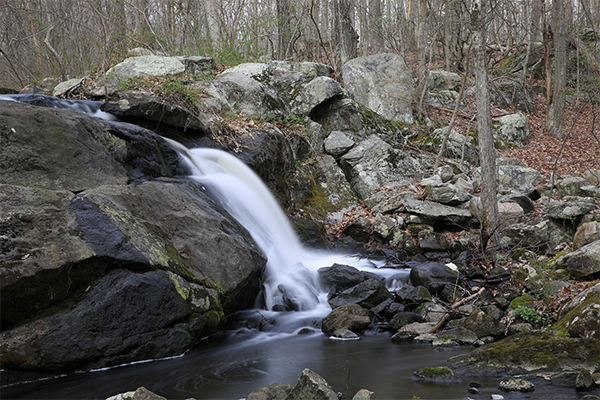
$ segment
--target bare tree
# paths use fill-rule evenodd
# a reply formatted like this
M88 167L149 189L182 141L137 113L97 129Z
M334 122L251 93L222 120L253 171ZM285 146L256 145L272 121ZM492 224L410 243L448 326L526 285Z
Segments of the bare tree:
M565 9L563 0L553 0L553 34L555 67L552 82L552 97L548 107L546 124L546 128L551 135L557 137L563 137L563 133L564 121L567 72L566 45Z
M357 57L358 35L354 29L351 17L353 10L350 0L333 0L333 39L335 51L335 69L340 75L343 64L352 59Z
M477 112L477 124L481 171L482 169L481 198L481 208L478 212L481 226L481 246L484 251L489 239L498 227L497 184L497 174L496 157L492 129L492 124L488 78L486 46L486 14L487 4L486 0L474 0L471 14L472 44L474 59L474 69Z

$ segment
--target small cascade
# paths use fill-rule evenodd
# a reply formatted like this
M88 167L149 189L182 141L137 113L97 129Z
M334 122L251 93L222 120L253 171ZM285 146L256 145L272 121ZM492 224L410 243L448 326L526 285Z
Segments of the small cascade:
M352 265L361 270L369 270L385 277L390 287L401 284L407 278L398 269L378 269L379 265L371 261L343 255L307 249L302 246L287 217L264 183L251 169L235 156L220 150L203 148L189 149L171 139L164 139L182 154L189 168L193 171L192 178L213 190L224 208L241 224L248 230L258 246L268 258L265 274L264 291L264 301L267 310L275 311L290 310L308 312L307 316L325 315L330 309L327 303L327 296L318 283L317 272L319 268L337 263Z
M112 121L118 121L118 118L111 114L101 111L101 107L104 102L99 101L83 100L74 100L62 99L52 96L37 94L17 94L15 95L0 95L0 100L14 101L49 108L66 108L82 112L101 119Z

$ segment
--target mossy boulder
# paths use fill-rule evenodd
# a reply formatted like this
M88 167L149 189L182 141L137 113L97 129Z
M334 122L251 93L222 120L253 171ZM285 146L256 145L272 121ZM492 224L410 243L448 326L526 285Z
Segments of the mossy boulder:
M577 305L566 313L560 319L553 327L560 332L567 332L571 337L600 339L600 285L598 284L593 287L585 291L584 296L582 301L578 301Z
M461 320L460 327L470 330L476 334L478 338L482 338L488 336L496 337L500 335L501 331L501 327L497 321L482 311L479 311Z
M598 366L598 354L600 354L600 341L592 338L571 338L563 336L557 336L547 333L523 333L506 338L500 341L488 344L474 350L467 359L456 362L451 367L459 373L477 376L514 376L518 375L522 378L527 379L541 373L550 376L553 384L574 386L576 376L582 368L593 370Z
M442 365L441 367L425 367L413 372L413 380L415 381L430 382L442 384L456 383L460 383L462 380L458 374L451 369Z

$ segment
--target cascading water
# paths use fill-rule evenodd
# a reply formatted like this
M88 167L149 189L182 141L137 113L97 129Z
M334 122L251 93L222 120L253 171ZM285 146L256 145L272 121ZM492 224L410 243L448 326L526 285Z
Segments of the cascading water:
M302 246L285 214L268 189L257 175L239 159L228 153L219 150L203 148L189 149L170 139L164 139L184 156L184 160L193 172L191 177L214 190L224 208L247 229L259 247L268 258L265 274L264 291L264 299L267 310L276 310L313 311L322 315L329 310L326 300L326 294L319 286L317 276L318 268L331 265L336 262L351 264L360 269L373 270L378 266L370 261L334 254L306 249ZM389 282L399 282L398 274L406 278L407 271L377 269L378 274L387 276Z
M15 101L48 108L66 108L82 112L105 120L116 121L117 119L114 115L101 111L100 108L103 102L99 101L85 100L74 100L60 99L51 96L38 94L18 94L14 95L4 95L0 96L0 100L4 100Z

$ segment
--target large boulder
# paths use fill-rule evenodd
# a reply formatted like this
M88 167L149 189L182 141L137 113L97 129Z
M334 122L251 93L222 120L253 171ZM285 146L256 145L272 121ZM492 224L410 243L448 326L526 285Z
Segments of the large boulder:
M561 310L561 317L558 322L554 325L554 329L566 331L571 337L590 338L600 339L600 285L596 284L583 292L568 304Z
M578 278L587 277L600 272L600 240L596 240L562 257L557 260L557 265L566 266L572 276Z
M127 171L124 165L127 155L126 142L114 135L108 122L72 110L37 107L31 105L8 101L0 101L0 183L77 192L104 184L123 184L127 182Z
M206 132L212 124L214 117L214 113L208 112L194 112L186 108L171 102L166 101L162 98L145 91L139 90L119 91L114 95L102 106L102 110L117 116L125 120L136 122L151 121L156 124L164 124L183 129L183 131L193 131Z
M118 269L92 283L81 301L70 301L66 311L60 312L62 307L48 310L47 315L3 333L4 344L1 350L3 368L9 371L34 371L55 374L93 368L102 368L142 360L159 358L182 354L202 335L213 333L224 321L224 314L219 303L217 292L195 284L191 284L176 274L164 271L153 271L141 273Z
M343 156L340 163L353 190L362 199L367 199L372 195L373 191L384 186L403 186L419 180L426 174L426 167L418 158L407 152L396 150L377 136L373 135L356 146Z
M448 223L458 224L464 226L474 217L468 209L459 208L432 202L427 202L410 198L404 200L404 205L406 212L420 216L428 220L438 221Z
M531 135L527 118L521 113L514 114L506 115L500 118L500 123L495 133L495 142L502 148L520 147L525 145L526 141L530 139Z
M284 400L338 400L338 397L329 384L319 375L308 369L304 369L295 385Z
M468 162L473 165L479 165L479 152L477 146L472 143L472 138L468 135L463 135L452 129L448 135L445 150L443 155L449 158ZM443 127L434 130L424 141L424 149L438 153L447 133L447 127Z
M115 365L145 359L181 354L199 338L216 331L226 314L247 306L258 295L260 278L266 261L245 230L207 194L202 186L192 181L169 178L175 153L158 140L155 134L128 124L102 121L74 111L34 107L18 103L2 102L0 106L1 129L0 142L0 282L3 337L10 337L10 345L2 348L2 365L12 382L31 378L30 373L48 374ZM160 181L149 180L161 176L168 177Z
M412 105L414 90L414 81L410 70L407 66L402 56L394 54L386 53L352 59L342 66L342 78L345 89L352 95L357 102L387 119L409 123L413 123Z
M85 88L86 95L90 97L101 97L113 94L120 89L120 84L128 79L144 76L160 76L171 75L181 73L186 70L186 66L182 60L176 57L167 57L155 55L145 55L128 58L108 70L103 78L95 80L89 87Z

